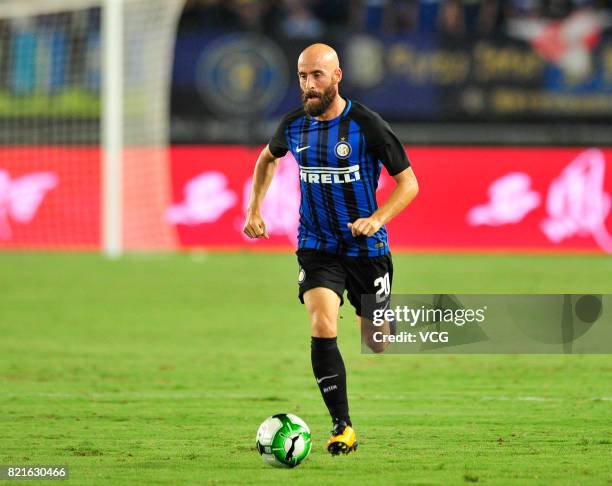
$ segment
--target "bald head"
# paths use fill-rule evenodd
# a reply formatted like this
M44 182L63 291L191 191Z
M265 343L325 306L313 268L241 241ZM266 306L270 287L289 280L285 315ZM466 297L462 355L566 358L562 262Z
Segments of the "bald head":
M339 66L339 60L336 51L327 44L317 43L309 46L303 50L298 59L298 73L302 95L303 106L306 112L312 116L325 116L338 107L338 85L342 78L342 72Z
M315 65L313 64L323 65L332 71L339 68L339 59L335 50L329 45L321 43L315 43L303 50L298 59L298 70L301 65Z

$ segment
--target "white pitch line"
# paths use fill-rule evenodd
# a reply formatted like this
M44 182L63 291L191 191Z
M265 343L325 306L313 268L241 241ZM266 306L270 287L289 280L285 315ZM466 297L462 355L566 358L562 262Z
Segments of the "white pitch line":
M583 400L585 399L593 401L612 401L612 397L549 397L527 396L517 396L513 397L505 396L484 396L481 400L490 401L553 401L576 400Z
M312 393L295 394L285 397L272 395L268 396L262 395L229 393L221 392L152 392L100 392L82 393L60 392L15 393L0 392L0 398L74 398L97 399L115 399L119 400L128 398L139 399L228 399L264 401L291 401L297 398L319 400L318 394ZM594 397L550 397L528 396L477 396L473 397L457 396L430 396L426 397L416 393L412 395L367 395L359 394L355 399L366 399L376 401L464 401L469 400L494 401L556 401L577 400L612 401L612 396Z

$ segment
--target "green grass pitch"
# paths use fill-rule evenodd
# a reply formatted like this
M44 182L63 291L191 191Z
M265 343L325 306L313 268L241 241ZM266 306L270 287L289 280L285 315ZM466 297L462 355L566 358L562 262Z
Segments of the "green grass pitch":
M339 342L346 362L352 416L361 445L357 454L333 458L322 450L331 426L310 369L308 322L296 295L297 267L293 255L253 254L206 254L127 258L110 262L97 255L4 254L0 254L0 464L68 464L71 485L160 484L378 484L593 485L612 484L612 360L610 356L368 356L360 354L359 337L350 306L343 307ZM604 257L395 255L394 292L612 292L612 259ZM301 416L311 427L314 444L309 460L294 470L277 470L264 465L253 447L258 423L271 414L287 411Z

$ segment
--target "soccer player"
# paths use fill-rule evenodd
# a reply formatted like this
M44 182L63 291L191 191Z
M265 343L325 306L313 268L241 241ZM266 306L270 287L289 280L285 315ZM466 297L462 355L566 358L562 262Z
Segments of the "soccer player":
M313 44L304 50L298 58L298 73L302 96L302 106L284 117L268 145L262 150L255 165L252 188L244 228L245 234L252 238L269 238L261 212L262 202L280 158L290 151L299 165L301 198L297 256L299 265L299 299L305 305L311 324L311 357L313 371L322 396L332 418L333 429L326 447L331 454L348 453L358 447L349 413L345 366L337 344L337 320L345 289L356 314L366 344L375 352L383 351L386 345L372 340L372 316L362 309L361 294L376 294L376 306L384 309L389 302L393 272L385 225L411 202L418 192L418 184L402 145L387 123L376 113L357 102L339 96L339 85L342 75L337 54L329 45ZM376 191L382 165L396 182L390 197L380 206L376 204ZM389 333L389 323L385 323L384 332Z

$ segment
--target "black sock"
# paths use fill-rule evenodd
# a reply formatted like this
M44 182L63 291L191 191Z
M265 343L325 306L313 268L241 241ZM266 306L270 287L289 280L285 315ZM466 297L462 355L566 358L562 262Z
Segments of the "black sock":
M313 371L325 403L334 421L342 420L351 425L349 414L346 386L346 373L344 363L337 345L336 338L326 338L312 337L311 344L311 358Z

